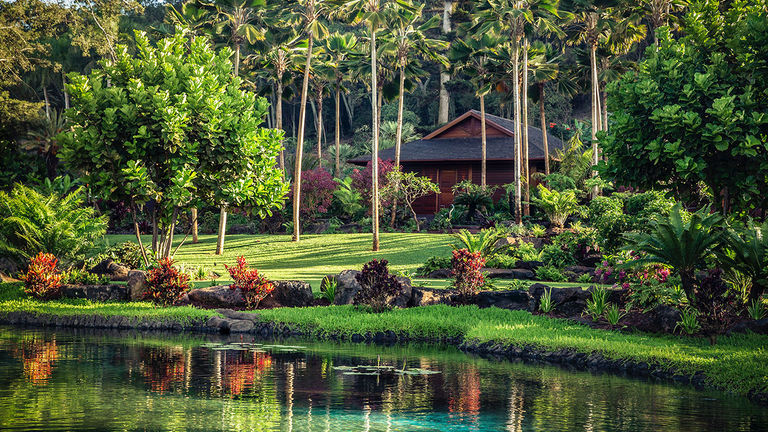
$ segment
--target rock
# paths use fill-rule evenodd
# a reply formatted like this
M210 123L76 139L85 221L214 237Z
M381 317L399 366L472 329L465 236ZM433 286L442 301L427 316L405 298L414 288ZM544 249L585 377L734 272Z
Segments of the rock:
M90 269L90 272L96 274L104 275L108 277L113 281L127 281L129 275L130 269L115 262L110 259L106 259L101 262Z
M482 271L486 272L488 277L492 278L511 279L532 279L535 277L535 273L533 271L524 269L505 269L483 268Z
M253 321L249 320L229 320L229 328L230 332L236 333L249 332L253 329L255 325Z
M304 231L309 234L320 234L324 233L330 229L330 222L327 220L321 220L316 223L309 225Z
M594 276L595 269L596 268L576 265L574 266L568 266L563 269L564 271L574 273L578 275L589 274L590 276Z
M653 321L657 327L654 332L668 333L672 333L677 325L681 318L681 313L674 307L664 305L659 305L651 311Z
M355 303L355 296L360 289L360 285L355 278L361 271L351 270L344 270L336 277L337 281L337 289L334 304L339 305L351 304ZM401 283L402 289L397 295L391 296L387 299L387 305L400 308L407 307L411 298L413 290L409 278L399 277L396 279Z
M221 308L215 310L224 316L229 319L236 320L248 320L254 322L259 322L258 314L240 311L235 311L230 309Z
M572 288L551 288L551 298L554 305L553 310L554 313L561 314L570 317L577 317L581 315L586 306L586 302L591 296L590 292L577 287ZM541 296L550 288L546 285L537 283L530 286L528 292L532 299L532 309L537 311Z
M195 289L188 292L188 296L190 304L195 306L211 308L243 308L246 304L245 300L240 289L231 289L229 285L220 285L217 286Z
M127 282L130 300L139 300L143 298L145 294L148 287L147 282L147 272L140 270L131 270L128 275Z
M516 267L522 269L534 271L538 268L544 265L544 263L540 261L528 261L518 260L516 263Z
M760 320L751 320L739 322L732 326L728 333L744 333L748 331L758 334L764 335L768 334L768 317Z
M274 290L261 301L266 304L273 302L278 306L289 307L303 307L310 306L314 299L311 286L307 282L295 280L289 280L285 281L274 281Z
M95 301L126 301L130 299L128 288L126 285L108 284L110 285L62 285L61 290L62 296L66 298L82 298Z
M438 269L431 272L427 275L427 278L434 279L449 279L453 277L452 275L452 271L449 269Z
M229 321L220 317L214 316L208 319L205 324L208 328L217 329L220 331L229 329Z
M455 295L457 294L457 291L453 289L441 289L417 287L412 287L412 296L407 306L414 307L441 304L451 304Z
M7 258L0 258L0 276L4 273L7 275L15 275L20 270L18 265L13 261Z
M484 308L493 306L504 309L519 310L529 310L531 306L531 296L527 291L517 290L508 290L506 291L482 291L477 294L474 299L474 303L480 308Z

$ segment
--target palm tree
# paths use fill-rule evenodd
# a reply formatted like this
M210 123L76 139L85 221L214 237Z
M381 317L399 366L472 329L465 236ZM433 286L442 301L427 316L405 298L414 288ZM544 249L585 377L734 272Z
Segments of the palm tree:
M348 60L358 55L357 51L358 43L357 37L351 33L334 33L324 40L324 46L328 59L327 66L333 69L335 100L335 177L341 178L340 144L341 138L341 94L344 89L343 85L345 73L348 69Z
M638 11L646 16L651 26L650 32L652 32L654 45L658 48L658 39L656 34L656 30L661 27L669 25L670 20L675 20L676 16L673 14L684 10L691 3L687 0L642 0L637 3Z
M457 40L453 43L447 57L456 71L463 71L470 79L475 87L476 95L480 100L481 122L481 187L485 190L487 182L486 177L487 170L486 137L485 97L492 89L492 58L498 54L495 48L502 44L502 38L492 32L487 32Z
M531 45L532 55L529 63L532 73L532 80L536 90L535 97L538 101L539 106L540 122L545 162L545 175L550 175L550 162L545 105L545 88L546 84L557 79L559 75L559 62L562 56L557 53L552 45L538 41Z
M310 78L313 96L313 108L315 112L315 126L317 137L317 143L316 148L318 161L322 166L322 145L324 136L323 117L323 101L328 92L327 84L333 79L333 70L327 65L327 58L321 46L314 55L315 59L315 65L313 66Z
M253 58L260 66L260 70L268 72L265 77L268 82L273 82L275 86L275 128L283 130L283 98L286 80L290 76L289 71L293 69L297 50L296 46L298 37L292 29L284 28L276 28L267 32L264 37L262 54L249 56L249 59ZM285 174L285 160L284 149L281 148L279 159L279 167Z
M377 55L376 36L378 31L386 22L386 17L393 3L386 0L351 0L343 3L343 10L353 17L354 22L366 22L370 30L371 92L372 114L372 223L373 238L372 251L378 251L380 246L379 235L379 187L378 183L379 111L377 96L379 86L377 80L379 72L377 66Z
M448 48L448 44L441 40L429 38L427 32L439 26L440 18L437 14L420 25L424 4L413 8L399 6L395 8L392 21L389 26L389 30L382 35L383 43L380 50L394 57L399 76L398 99L397 129L395 141L395 170L400 167L400 154L402 142L403 114L406 78L406 72L415 56L439 62L447 68L448 62L440 52ZM395 223L397 207L397 200L395 199L393 204L391 226ZM412 76L415 71L419 76L425 72L411 67ZM399 189L398 182L394 186L394 194L396 197Z
M327 29L320 19L328 14L328 4L323 0L299 0L295 3L297 7L293 16L294 21L298 21L303 27L303 31L307 36L305 70L302 84L298 131L293 184L294 189L293 200L293 232L292 241L300 241L300 220L299 216L301 188L301 175L306 115L306 107L314 39L323 36L327 33Z
M526 2L519 0L486 0L478 6L478 12L475 18L476 25L474 30L483 33L496 30L499 34L505 33L510 35L511 42L512 68L514 104L513 115L514 130L515 180L515 215L517 224L522 222L522 214L521 153L522 147L520 117L521 112L520 97L520 75L519 60L520 44L524 35L525 25L531 18L530 10L526 6Z
M57 156L59 145L57 137L66 129L66 117L63 112L55 110L51 110L47 116L43 116L39 127L28 132L29 139L22 142L21 147L25 150L30 151L34 151L41 155L45 161L47 172L47 177L51 180L55 178L59 160Z

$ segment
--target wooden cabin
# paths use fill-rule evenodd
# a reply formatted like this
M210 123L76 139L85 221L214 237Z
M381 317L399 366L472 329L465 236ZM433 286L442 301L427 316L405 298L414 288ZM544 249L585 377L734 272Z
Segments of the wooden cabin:
M452 187L460 181L471 179L473 183L480 184L481 172L481 116L479 111L471 110L422 138L418 140L404 144L401 149L401 164L404 170L430 177L440 187L440 193L420 198L414 204L414 210L421 215L435 214L440 208L449 207L453 202ZM486 181L488 185L502 185L514 182L514 124L512 120L492 115L486 114L486 152L487 164ZM529 159L531 174L544 171L544 154L541 129L529 125L528 129ZM551 158L563 145L562 141L548 132L548 144ZM394 147L379 151L379 158L383 160L394 160ZM350 160L353 164L364 165L370 160L370 155ZM498 189L495 198L499 198L503 192Z

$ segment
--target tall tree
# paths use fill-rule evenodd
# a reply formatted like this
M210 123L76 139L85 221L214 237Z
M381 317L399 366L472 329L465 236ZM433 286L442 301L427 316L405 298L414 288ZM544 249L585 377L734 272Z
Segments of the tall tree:
M378 161L379 139L379 105L377 101L379 84L377 82L379 71L377 67L377 60L378 56L376 40L377 34L383 25L387 22L386 18L394 3L386 0L351 0L343 3L343 10L350 15L354 22L363 22L368 26L370 37L371 87L372 119L372 201L371 205L373 238L372 245L372 251L378 251L380 247L379 232L379 176Z
M381 51L385 53L389 53L394 57L399 77L397 124L395 143L395 169L399 169L403 126L403 115L406 86L406 73L410 70L411 76L426 74L418 68L418 59L423 58L441 63L443 67L448 67L448 62L441 52L448 48L447 42L441 40L428 37L427 32L438 27L440 22L440 17L436 15L421 23L424 4L414 8L399 6L395 7L387 32L383 33ZM394 226L397 210L398 184L394 184L394 199L392 213L391 225Z
M540 123L545 162L545 175L550 175L550 158L548 140L547 125L545 107L545 86L549 83L557 79L559 75L559 64L561 57L556 51L552 45L538 41L532 44L532 54L529 64L531 70L532 86L535 87L534 99L538 101L539 109Z
M306 106L312 61L313 46L315 39L327 35L327 29L321 20L329 14L329 4L324 0L298 0L295 5L293 20L302 27L302 31L306 36L306 56L304 68L304 73L301 90L301 95L297 141L293 179L294 190L293 199L293 232L292 241L300 241L300 213L301 177L306 114Z
M439 100L437 124L443 124L449 122L450 94L446 85L450 79L450 75L446 66L440 72L440 79ZM452 0L442 0L443 6L442 10L443 14L442 24L441 29L444 38L452 31L452 25L451 16L454 3Z
M487 181L487 152L485 96L491 91L493 82L493 60L497 55L497 47L503 44L503 38L491 32L486 32L481 34L469 35L465 38L454 41L448 53L448 57L453 70L464 72L469 77L475 88L475 94L479 98L481 117L481 187L486 189Z
M324 47L328 57L328 66L333 69L335 112L335 126L334 130L335 134L334 138L335 148L335 177L341 178L340 144L341 140L341 95L344 90L344 86L345 76L348 72L350 59L359 55L357 51L358 47L358 41L356 36L351 33L333 33L326 38L324 42Z

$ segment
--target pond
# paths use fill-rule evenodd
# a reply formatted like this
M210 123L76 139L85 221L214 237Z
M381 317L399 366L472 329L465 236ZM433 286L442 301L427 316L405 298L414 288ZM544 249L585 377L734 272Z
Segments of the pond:
M231 337L62 330L31 330L0 327L0 430L161 430L352 431L746 431L768 427L768 408L751 403L745 398L663 382L651 382L605 374L569 371L558 367L484 359L466 355L453 348L418 345L385 347L373 345L305 342L299 340L263 341Z

